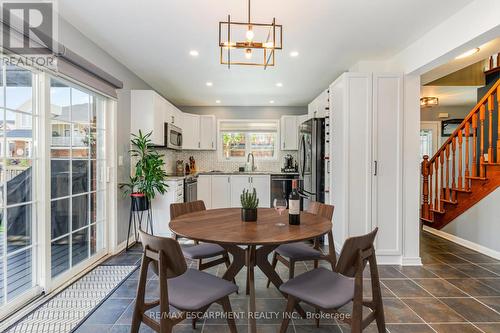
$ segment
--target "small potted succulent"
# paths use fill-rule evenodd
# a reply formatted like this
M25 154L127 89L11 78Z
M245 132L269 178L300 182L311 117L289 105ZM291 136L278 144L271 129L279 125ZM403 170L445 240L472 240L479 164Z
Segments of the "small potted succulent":
M257 208L259 203L259 199L257 198L257 194L255 188L251 193L249 190L245 189L240 197L242 207L241 212L241 217L242 221L247 222L253 222L257 221Z

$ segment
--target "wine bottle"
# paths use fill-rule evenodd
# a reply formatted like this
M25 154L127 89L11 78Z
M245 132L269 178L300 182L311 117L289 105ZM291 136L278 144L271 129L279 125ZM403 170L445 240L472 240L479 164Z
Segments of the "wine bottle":
M288 202L289 210L289 224L292 225L300 225L300 197L297 188L297 180L293 180L292 183L292 191L289 195L289 204Z

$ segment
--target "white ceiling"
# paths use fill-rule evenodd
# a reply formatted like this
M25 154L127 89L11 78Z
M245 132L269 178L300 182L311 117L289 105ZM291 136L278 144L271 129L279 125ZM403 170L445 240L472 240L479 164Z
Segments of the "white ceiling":
M474 86L421 86L421 97L439 97L439 106L474 106L477 101L477 89L480 87Z
M270 22L275 16L278 24L283 24L283 40L284 48L277 56L277 67L266 70L255 67L233 67L229 70L219 63L218 34L218 21L226 19L229 13L233 20L245 20L247 0L59 0L59 11L63 17L176 105L215 105L215 100L222 100L221 105L269 105L269 100L275 100L275 105L290 106L305 105L340 74L358 61L383 59L400 51L472 0L379 0L375 1L359 0L252 0L252 21ZM199 56L195 59L188 54L191 49L199 50ZM295 58L290 58L289 53L295 50L301 54ZM204 86L207 81L214 82L212 87ZM283 88L276 87L276 82L283 82Z

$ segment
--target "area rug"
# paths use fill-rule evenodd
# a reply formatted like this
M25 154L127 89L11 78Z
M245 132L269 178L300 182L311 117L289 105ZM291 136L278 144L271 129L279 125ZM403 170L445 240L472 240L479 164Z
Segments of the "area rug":
M52 298L21 320L7 330L8 333L66 333L71 332L81 322L88 317L97 306L110 296L115 289L131 274L137 269L137 266L98 266L90 272Z

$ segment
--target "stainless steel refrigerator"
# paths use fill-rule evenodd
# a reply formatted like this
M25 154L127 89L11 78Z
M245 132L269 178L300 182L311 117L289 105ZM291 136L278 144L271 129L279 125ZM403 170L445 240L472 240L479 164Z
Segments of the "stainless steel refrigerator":
M303 199L303 209L307 210L310 201L315 201L324 203L325 197L325 118L314 118L303 122L299 127L299 154L298 158L299 170L299 192Z

